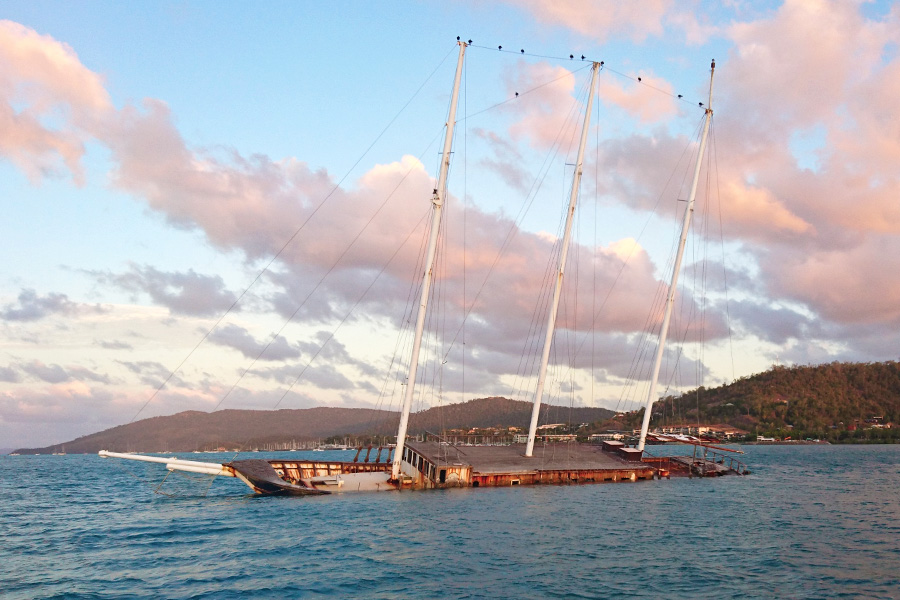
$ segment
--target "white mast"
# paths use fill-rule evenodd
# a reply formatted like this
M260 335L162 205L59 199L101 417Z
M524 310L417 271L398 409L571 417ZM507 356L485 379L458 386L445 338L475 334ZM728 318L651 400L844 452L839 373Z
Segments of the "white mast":
M653 405L656 399L659 372L661 367L663 353L673 307L679 273L693 210L696 192L698 185L701 166L704 155L710 123L713 112L711 108L715 60L711 64L709 99L705 113L705 121L695 167L692 185L688 202L684 215L682 229L671 281L668 292L663 322L661 328L652 374L651 383L645 408L639 441L637 449L643 451L648 430Z
M592 78L576 162L569 204L564 236L562 242L557 277L554 294L549 313L541 364L530 424L525 456L532 456L549 357L557 315L572 225L578 196L583 165L583 159L592 109L592 105L599 66L595 61L592 65Z
M392 464L391 479L396 482L399 478L414 391L417 368L431 284L433 277L433 265L435 256L445 190L450 161L459 90L466 43L459 40L459 50L458 61L448 118L446 124L447 128L438 183L433 193L433 215L431 226L429 243L416 326L414 342L410 362L406 390L402 407L395 451Z

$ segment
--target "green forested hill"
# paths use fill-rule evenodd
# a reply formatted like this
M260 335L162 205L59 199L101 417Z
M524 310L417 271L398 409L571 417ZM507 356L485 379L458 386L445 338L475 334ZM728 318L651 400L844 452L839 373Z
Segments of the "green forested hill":
M755 433L790 435L793 429L794 437L807 436L851 441L857 439L879 440L900 439L900 363L891 361L879 363L834 363L816 366L781 367L776 366L769 370L716 388L694 390L676 398L670 397L654 407L654 423L682 419L689 423L698 421L706 423L727 423ZM877 429L872 425L893 423L896 429Z

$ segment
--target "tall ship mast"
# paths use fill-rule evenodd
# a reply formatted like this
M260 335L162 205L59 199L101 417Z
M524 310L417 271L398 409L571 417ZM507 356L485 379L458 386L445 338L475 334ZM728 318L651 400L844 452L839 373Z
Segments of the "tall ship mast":
M445 200L447 177L449 170L453 136L455 128L458 97L465 52L467 46L466 42L458 41L459 49L458 60L451 100L446 126L446 132L437 187L433 190L431 227L413 345L409 366L407 381L401 412L391 473L391 481L397 481L400 475L402 460L408 428L408 424L415 388L415 382L424 327L433 276L433 270L443 205Z
M564 234L561 244L559 261L553 296L549 309L547 325L536 391L532 411L525 453L526 457L532 457L550 353L553 339L569 246L583 167L584 152L589 128L598 71L600 66L598 62L593 62L591 82L576 161L568 208Z
M704 157L711 119L713 114L712 107L713 79L716 61L712 60L711 66L708 102L705 111L705 120L696 162L689 196L684 214L682 228L680 236L671 280L666 300L664 316L660 331L658 344L653 367L650 386L644 412L641 430L637 449L643 451L645 444L653 405L656 400L659 375L676 292L678 279L693 211L703 157Z

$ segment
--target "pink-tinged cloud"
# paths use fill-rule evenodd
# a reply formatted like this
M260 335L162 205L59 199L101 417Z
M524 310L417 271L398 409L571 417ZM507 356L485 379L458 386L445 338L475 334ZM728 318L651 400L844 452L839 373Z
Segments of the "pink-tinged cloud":
M884 26L867 21L861 14L856 2L820 0L787 0L772 17L733 25L729 34L735 45L732 57L721 74L725 88L736 97L752 103L757 107L752 125L771 126L788 123L793 127L802 127L824 120L832 123L838 117L833 110L861 80L867 78L880 60L883 46L890 41L885 35L890 33Z
M73 366L63 367L57 364L53 364L47 365L37 359L28 363L18 365L22 370L36 378L47 383L58 384L69 381L84 385L83 381L91 381L109 384L111 379L108 376L100 374L80 366Z
M762 259L762 268L770 274L769 295L789 298L814 307L825 318L836 322L868 324L881 323L892 328L900 327L900 282L896 275L900 270L900 240L894 235L880 235L870 234L865 241L852 248L841 248L830 251L824 250L808 253L793 249L782 250L776 247Z
M900 232L900 208L895 200L899 189L896 165L900 157L900 129L894 108L900 100L900 62L890 49L900 34L900 15L896 9L883 21L865 20L854 2L786 2L771 18L733 26L731 33L736 45L720 74L721 114L728 132L726 143L734 165L738 165L742 176L779 198L791 212L813 225L813 230L832 237L835 230ZM790 148L791 136L815 129L823 131L823 146L815 152L819 165L815 173L799 168Z
M674 138L664 131L652 136L635 135L606 142L601 147L599 193L614 202L622 202L637 210L655 210L665 218L672 218L673 202L688 197L690 181L689 177L669 177L673 173L682 174L691 170L694 159L690 151L696 152L696 143L684 138ZM795 212L796 208L789 198L778 197L771 189L750 183L741 169L726 165L718 165L719 182L715 189L705 185L699 189L697 210L709 210L718 218L720 212L725 225L725 232L729 237L763 244L814 233L814 226ZM684 203L675 203L675 207L680 211Z
M783 201L774 195L770 190L752 185L743 181L730 180L720 182L721 197L727 200L720 205L723 218L731 227L729 231L730 235L737 235L744 239L751 239L763 242L776 237L782 238L813 233L812 225L791 212Z
M410 157L374 167L350 187L338 189L327 171L313 171L296 159L274 160L262 155L246 157L233 150L198 150L190 148L172 122L168 107L158 100L145 100L141 105L110 112L95 135L111 149L114 165L112 184L140 197L177 227L201 230L216 247L243 252L250 259L273 256L308 221L280 256L280 268L268 277L287 293L272 298L283 315L292 315L313 290L318 295L298 313L300 319L340 319L357 303L368 314L398 322L415 274L415 251L423 235L434 181L418 160ZM466 213L466 241L459 239L464 215L450 198L444 226L448 233L441 261L442 296L457 320L473 305L472 286L483 291L472 311L468 341L488 355L508 357L493 364L512 371L526 339L555 239L518 230L509 219L471 207ZM599 319L586 302L566 313L560 321L561 328L619 332L638 331L646 321L646 301L658 286L651 261L641 250L620 277L622 258L616 250L577 248L571 253L584 264L596 263L598 288L607 290L618 277L618 287ZM558 137L567 112L578 113L572 73L563 68L542 64L521 67L508 85L523 90L522 104L512 106L518 119L511 129L537 147L549 147ZM117 283L150 293L159 302L193 312L209 303L196 303L186 286L204 283L195 275L173 287L173 275L143 271ZM498 256L507 236L513 241L498 262ZM383 273L369 294L363 295L367 286ZM221 291L221 285L207 286L208 291ZM399 243L407 244L397 253Z
M575 76L565 68L544 63L529 64L524 62L518 62L514 71L505 75L505 83L509 97L518 92L521 96L512 103L510 108L517 121L508 129L514 139L526 138L533 147L541 149L549 148L569 138L562 132L565 127L571 127L575 121L569 118L578 111L572 95L575 88Z
M570 0L565 2L556 0L518 0L510 4L525 9L532 13L537 20L555 26L563 26L587 37L602 41L612 37L627 37L636 42L644 41L648 36L660 36L664 30L664 18L673 5L672 0L647 0L639 2L630 2L586 0Z
M900 128L895 107L900 105L900 60L895 51L900 34L900 12L896 7L880 21L864 18L858 3L789 0L768 17L732 26L729 33L736 45L717 75L718 102L714 101L719 129L720 164L725 182L722 204L740 220L725 223L735 236L750 242L745 248L757 258L761 279L769 297L800 302L814 314L837 323L895 325L900 297L895 278L896 235L900 232L900 175L896 167L900 158ZM819 131L820 146L806 151L817 159L815 168L802 167L792 141L812 131ZM764 214L752 219L757 209L764 209ZM727 151L728 163L720 161Z
M813 313L848 322L893 322L900 294L873 270L882 253L896 252L888 238L900 231L900 176L900 126L895 116L900 100L900 63L889 50L897 35L897 10L883 22L865 20L854 3L789 1L771 15L727 29L735 48L717 70L716 127L717 170L726 235L759 262L760 287L779 297L801 302ZM270 279L284 292L271 297L281 314L290 315L326 274L316 293L321 295L298 314L302 320L340 319L357 301L374 316L397 320L415 273L415 250L420 241L435 179L412 157L376 166L352 184L336 190L333 175L293 158L277 160L263 155L246 156L231 148L191 148L179 132L165 103L151 99L117 110L111 108L100 78L80 64L71 49L20 26L4 24L0 29L0 109L12 133L0 142L0 152L31 174L63 166L78 176L83 139L95 138L112 150L112 185L135 195L177 227L200 230L218 248L241 251L249 260L273 256L304 222L310 220L284 252ZM488 274L508 233L516 234L474 308L471 335L478 336L485 355L508 358L526 337L553 240L516 229L509 219L472 208L466 214L466 254L462 254L461 217L451 197L445 226L449 233L442 265L448 303L461 315ZM653 210L674 164L688 143L659 125L652 131L603 142L599 184L604 203L625 203L636 211ZM561 67L521 64L506 80L508 92L522 95L505 107L514 120L510 132L538 149L546 149L558 138L565 115L578 113L574 75ZM658 284L651 259L639 252L618 284L608 312L595 326L609 335L639 331L646 317L646 303ZM653 123L672 110L669 98L653 92L654 101L641 104L640 86L613 87L605 81L607 101L632 109L636 119ZM595 264L601 288L613 283L622 259L609 247L598 250L577 247L570 255ZM816 169L801 168L791 146L792 136L819 128L824 132ZM514 168L515 149L486 134L497 154L493 165L513 186L523 175ZM584 303L561 319L563 326L583 331L592 320ZM534 2L530 9L564 24L567 9ZM52 129L41 121L59 109L69 116ZM832 285L841 268L853 273L853 286ZM661 21L669 4L651 4L650 22ZM607 10L627 25L631 8L613 8ZM383 268L385 273L366 297L363 290ZM469 285L463 299L463 265Z
M623 83L621 79L601 78L598 84L598 98L603 103L616 106L646 125L667 120L677 115L677 109L675 104L673 88L669 82L659 77L641 71L634 78L640 77L641 82L633 82Z
M74 51L68 46L14 22L3 20L0 24L0 132L0 156L4 156L22 169L36 182L46 175L58 173L63 165L80 184L84 180L79 161L84 153L83 142L97 132L100 123L111 107L110 99L103 85L102 78L82 65Z

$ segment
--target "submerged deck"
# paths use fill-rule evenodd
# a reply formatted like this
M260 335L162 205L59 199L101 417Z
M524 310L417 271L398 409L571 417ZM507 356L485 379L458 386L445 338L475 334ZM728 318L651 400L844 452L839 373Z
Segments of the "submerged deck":
M536 447L532 457L524 457L524 445L496 446L455 446L434 441L408 442L411 454L405 461L416 470L408 474L417 479L416 487L483 486L617 482L652 479L656 469L638 460L629 460L595 446L574 443L550 444Z

